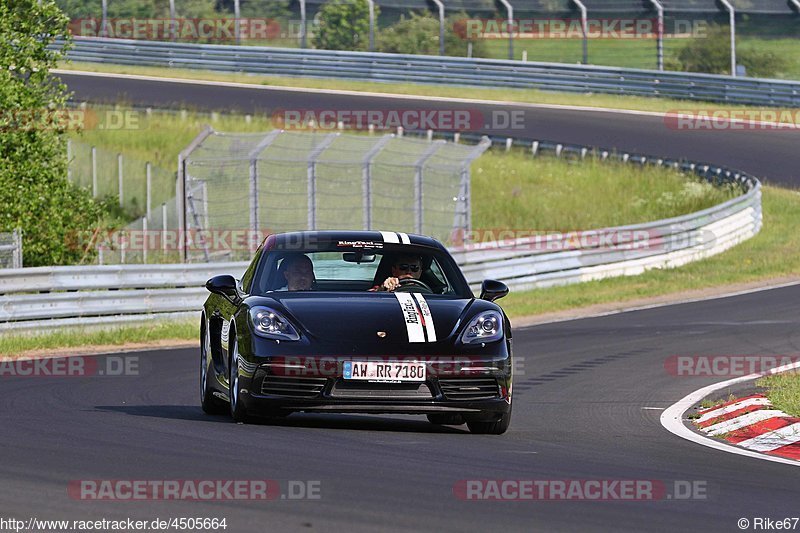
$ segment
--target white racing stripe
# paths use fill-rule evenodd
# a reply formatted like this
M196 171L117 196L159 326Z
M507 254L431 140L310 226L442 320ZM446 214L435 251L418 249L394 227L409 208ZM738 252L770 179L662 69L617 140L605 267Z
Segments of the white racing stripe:
M431 311L426 301L421 293L412 293L412 295L416 301L423 320L423 324L427 337L427 342L436 342L436 335Z
M380 232L385 243L404 244L408 245L411 244L410 239L407 233L399 232L394 232L380 231Z
M422 323L422 317L413 296L409 293L400 293L394 292L395 296L399 302L402 312L408 335L409 342L413 343L426 342L424 330Z
M395 243L399 244L399 238L397 233L392 232L380 231L381 234L384 241L384 242L389 243Z
M796 423L791 425L766 433L752 439L739 442L738 445L751 450L765 452L771 451L784 446L800 442L800 423Z
M712 425L701 430L713 436L720 435L734 431L757 423L768 419L780 417L786 414L781 411L762 409L728 420Z
M761 397L757 397L755 398L750 398L721 408L717 408L702 415L699 419L695 420L695 423L699 424L715 418L717 418L744 408L752 406L760 406L771 405L769 399Z

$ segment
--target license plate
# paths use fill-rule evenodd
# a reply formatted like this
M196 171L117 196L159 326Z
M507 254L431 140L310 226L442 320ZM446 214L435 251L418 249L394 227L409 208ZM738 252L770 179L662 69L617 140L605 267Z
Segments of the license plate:
M404 362L356 362L346 361L343 367L343 379L352 380L385 381L390 382L415 381L425 381L426 375L426 366L424 363Z

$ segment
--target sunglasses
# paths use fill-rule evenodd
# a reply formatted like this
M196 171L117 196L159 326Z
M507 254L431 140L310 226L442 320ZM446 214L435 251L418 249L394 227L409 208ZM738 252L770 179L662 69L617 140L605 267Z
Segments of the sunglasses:
M413 272L415 273L419 271L421 267L419 266L420 265L403 263L404 264L398 264L394 266L397 269L401 271L408 271Z

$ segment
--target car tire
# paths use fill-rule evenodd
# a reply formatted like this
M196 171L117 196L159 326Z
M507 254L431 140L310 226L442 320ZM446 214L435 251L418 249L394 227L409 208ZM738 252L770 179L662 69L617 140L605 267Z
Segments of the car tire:
M451 425L453 426L462 425L466 422L462 415L458 414L446 413L432 413L426 415L429 422L436 425Z
M215 415L225 414L226 410L226 406L224 401L214 395L209 383L209 369L213 364L210 359L209 355L211 351L210 336L204 325L201 332L200 359L200 385L201 405L202 409L206 414Z
M502 414L498 420L492 421L479 421L475 420L471 421L467 420L467 425L471 433L478 434L486 434L499 435L505 433L510 425L511 415L511 408L509 411Z
M235 336L232 333L230 339L230 348L231 358L230 356L228 387L229 394L230 414L235 423L244 423L248 421L248 414L240 398L241 388L239 378L239 371L238 358L239 360L238 347Z

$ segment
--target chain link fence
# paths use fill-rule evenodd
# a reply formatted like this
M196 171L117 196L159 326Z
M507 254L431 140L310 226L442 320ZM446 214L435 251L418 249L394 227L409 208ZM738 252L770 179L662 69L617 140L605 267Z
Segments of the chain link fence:
M177 232L179 219L175 183L176 171L158 166L137 157L102 149L71 138L68 142L68 177L73 183L90 191L95 198L112 198L119 206L122 216L136 219L120 231L90 236L98 250L97 259L99 264L118 264L152 262L180 262Z
M69 161L68 178L75 184L92 192L95 198L116 198L120 207L130 217L142 216L157 208L161 203L173 198L175 194L175 170L163 168L141 158L96 147L71 138L68 142L68 157Z
M470 229L470 164L490 146L488 139L474 145L408 138L392 134L371 136L324 132L290 132L276 130L262 134L234 134L211 132L184 157L185 181L186 233L191 240L186 252L189 261L246 260L263 237L270 233L300 230L349 229L386 229L431 235L445 242L458 231Z
M12 232L0 232L0 268L22 268L23 264L22 251L22 234L20 230L15 230Z
M755 76L800 78L800 67L794 59L800 52L800 0L729 0L735 12L732 17L726 3L714 0L373 0L369 28L362 28L345 49L398 53L480 57L566 63L577 63L636 68L676 70L686 69L686 45L707 39L724 40L726 34L735 33L738 45L751 57L739 63L756 71ZM176 0L170 1L98 0L56 0L72 20L71 31L76 35L208 43L313 48L320 31L320 12L329 0ZM514 20L509 33L507 20ZM730 32L733 19L736 31Z

